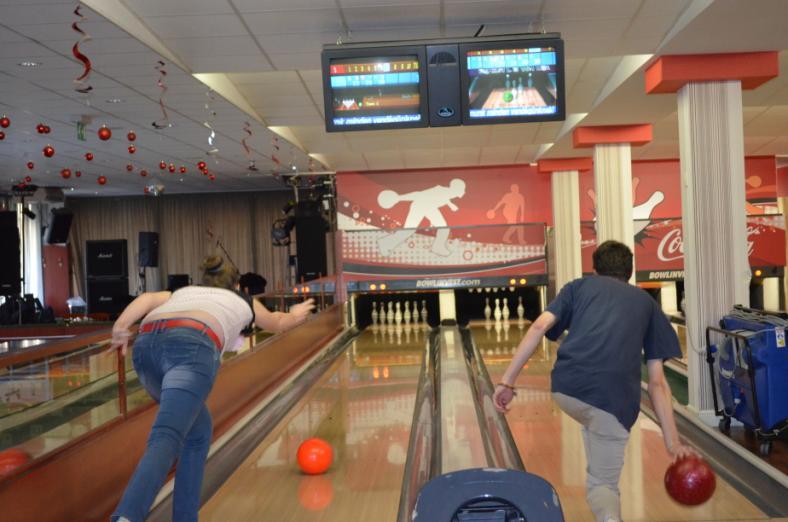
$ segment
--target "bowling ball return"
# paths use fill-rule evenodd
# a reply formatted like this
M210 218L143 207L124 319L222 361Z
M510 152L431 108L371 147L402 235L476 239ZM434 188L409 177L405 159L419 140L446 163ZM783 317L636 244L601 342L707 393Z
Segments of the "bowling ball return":
M489 468L463 470L438 476L431 480L421 489L413 511L412 522L564 522L559 496L549 482L538 476L522 471Z

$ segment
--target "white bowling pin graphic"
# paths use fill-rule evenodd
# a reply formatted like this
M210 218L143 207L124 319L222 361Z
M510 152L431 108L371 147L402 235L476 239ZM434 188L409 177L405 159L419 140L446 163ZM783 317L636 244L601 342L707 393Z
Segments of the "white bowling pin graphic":
M489 304L489 298L485 298L485 302L484 313L485 320L489 321L492 313L492 310Z
M500 300L499 298L495 298L495 307L493 311L493 315L495 319L496 322L500 321L502 316L501 310L500 307Z
M426 300L422 300L421 316L423 321L426 323L428 322L428 314L427 309Z
M403 317L402 315L400 303L398 300L395 304L395 314L394 318L395 324L400 325L402 322Z
M411 320L411 314L408 301L404 301L404 306L403 319L406 324L409 324Z
M387 324L393 324L394 320L393 302L389 301L387 307L387 317L386 315Z
M664 194L660 191L656 191L650 196L648 200L640 205L633 207L633 229L635 235L641 232L649 223L650 217L653 210L656 206L664 200Z
M522 303L522 296L518 296L518 305L516 309L518 318L518 321L522 322L524 319L524 307Z
M507 322L510 316L510 311L508 307L508 298L503 298L502 319Z
M373 327L374 326L376 326L378 322L378 316L377 303L373 301L372 306L371 319Z
M419 311L417 307L417 301L414 301L412 305L412 310L413 308L412 315L412 319L414 323L419 323L420 319L420 316Z

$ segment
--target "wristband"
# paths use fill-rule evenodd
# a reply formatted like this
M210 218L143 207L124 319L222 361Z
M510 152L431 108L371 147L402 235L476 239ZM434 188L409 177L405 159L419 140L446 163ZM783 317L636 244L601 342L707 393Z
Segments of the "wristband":
M512 391L516 391L516 387L503 382L499 382L495 385L498 386L502 386Z

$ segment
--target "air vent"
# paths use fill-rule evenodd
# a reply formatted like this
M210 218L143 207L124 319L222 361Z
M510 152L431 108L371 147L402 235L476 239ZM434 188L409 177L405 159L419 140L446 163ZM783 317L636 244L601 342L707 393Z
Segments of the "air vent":
M450 66L458 64L454 55L448 52L439 52L432 56L429 62L429 66Z

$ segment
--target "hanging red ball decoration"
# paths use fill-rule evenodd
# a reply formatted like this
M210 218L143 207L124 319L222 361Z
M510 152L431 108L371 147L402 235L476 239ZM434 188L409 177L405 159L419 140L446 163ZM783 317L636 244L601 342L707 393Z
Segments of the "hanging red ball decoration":
M181 174L185 174L187 171L186 167L185 166L181 166L179 170Z
M48 145L43 148L43 155L48 158L51 158L55 153L55 149L50 145Z
M129 155L130 154L134 154L136 151L136 147L134 145L130 145L128 148Z
M97 180L98 184L103 185L105 185L107 181L107 179L105 176L101 175L102 176L99 176Z
M199 170L204 170L208 167L207 166L206 162L202 161L199 161L197 165Z
M29 170L33 170L35 166L34 162L30 161L31 162L27 162L27 167Z
M148 194L149 192L149 187L145 186L143 189L144 194Z
M110 139L112 135L112 134L111 130L107 127L106 126L102 126L98 131L98 136L102 141L106 141Z
M166 162L162 161L159 163L159 167L162 171L163 170L167 168L167 166Z
M0 140L6 139L5 138L5 133L1 131L0 132Z
M140 175L143 177L145 177L149 174L148 173L147 171L143 169L143 170L140 171Z
M209 170L206 168L204 169L201 170L201 171L204 176L207 176L209 174Z
M46 126L41 123L39 123L36 127L36 131L40 134L42 134L46 133Z
M78 170L75 172L75 176L79 178L80 176L81 178L82 172Z
M137 137L134 131L129 131L127 134L127 139L132 142L136 140Z
M5 115L1 118L0 119L0 127L4 128L8 128L10 125L10 119L6 116Z
M66 168L65 168L61 170L61 177L65 179L69 179L70 178L72 173L70 169Z
M170 163L168 167L168 169L170 173L174 173L176 170L176 168L174 164Z
M126 165L126 169L128 172L132 172L134 168L132 164L128 164Z
M213 174L211 174L207 177L209 177L209 180L214 181L216 178L217 177Z
M89 152L88 151L85 155L85 159L88 161L92 161L94 158L94 157L93 153Z
M27 183L31 183L32 181L32 177L28 175L28 176L25 177L25 182Z
M45 125L44 128L44 132L45 134L49 134L51 131L51 127Z

